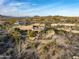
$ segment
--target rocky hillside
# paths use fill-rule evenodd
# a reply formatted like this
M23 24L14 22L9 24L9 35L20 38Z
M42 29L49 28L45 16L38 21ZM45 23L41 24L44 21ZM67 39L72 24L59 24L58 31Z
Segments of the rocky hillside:
M0 34L0 54L1 56L5 56L6 58L15 59L70 59L74 58L74 56L78 57L79 55L79 34L75 34L73 33L60 30L61 31L57 31L53 29L50 29L46 30L46 32L43 31L39 33L39 37L38 34L36 36L32 37L32 35L32 33L28 35L31 35L31 36L27 36L23 37L24 36L20 35L20 32L15 31L15 30L7 34ZM7 56L9 57L6 57Z
M78 34L79 30L78 22L74 21L76 22L72 21L74 22L70 22L70 20L69 19L69 23L66 22L66 23L65 25L64 20L57 20L60 18L57 18L56 22L60 21L59 23L61 24L62 21L63 25L64 26L60 25L59 25L52 27L50 22L47 20L48 18L46 20L41 17L42 21L42 23L46 24L45 25L45 29L41 31L26 30L22 30L14 27L16 27L16 26L15 24L9 25L0 25L0 59L79 59L79 32ZM34 23L37 21L38 17L35 17L36 19L33 18L34 20L33 24ZM53 25L54 23L55 25L54 21L51 20ZM70 23L73 24L71 25L70 26L68 25ZM24 26L22 25L17 25L18 26ZM39 22L40 24L39 19L37 23ZM73 26L75 24L77 25ZM24 25L27 26L29 25ZM51 18L50 16L49 18Z

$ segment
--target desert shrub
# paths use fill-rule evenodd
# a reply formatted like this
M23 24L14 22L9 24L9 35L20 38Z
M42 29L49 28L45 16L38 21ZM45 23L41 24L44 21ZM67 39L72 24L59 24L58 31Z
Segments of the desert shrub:
M36 31L29 31L29 36L31 37L35 37L36 36L38 32Z

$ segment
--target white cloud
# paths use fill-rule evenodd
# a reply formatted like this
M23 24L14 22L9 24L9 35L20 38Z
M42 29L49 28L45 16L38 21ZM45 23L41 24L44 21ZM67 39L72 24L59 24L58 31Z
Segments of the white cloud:
M31 8L31 5L28 1L27 3L21 2L10 2L6 5L3 4L9 0L3 1L5 0L0 0L0 14L7 15L13 15L11 14L15 15L17 12L18 14L21 9L26 9Z
M11 2L6 5L3 4L9 0L4 1L6 0L0 0L0 14L12 16L27 16L40 15L42 16L47 15L45 16L50 15L63 15L68 16L66 15L70 16L74 16L72 15L77 16L79 15L78 9L79 11L79 8L74 6L75 5L68 6L70 5L63 5L63 7L61 2L58 2L53 4L36 7L32 7L38 5L36 4L32 4L29 2ZM77 4L76 3L76 5L77 5Z

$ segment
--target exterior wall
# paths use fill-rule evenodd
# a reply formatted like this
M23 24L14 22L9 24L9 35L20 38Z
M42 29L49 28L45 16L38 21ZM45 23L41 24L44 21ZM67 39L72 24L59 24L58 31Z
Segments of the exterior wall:
M33 31L40 31L44 30L45 27L41 26L37 26L36 29L34 26Z

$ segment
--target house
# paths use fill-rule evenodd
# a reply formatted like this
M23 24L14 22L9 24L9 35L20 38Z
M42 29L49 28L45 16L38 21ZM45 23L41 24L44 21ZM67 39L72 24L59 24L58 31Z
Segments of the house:
M32 30L32 26L30 25L26 26L24 24L23 26L19 26L15 27L21 30L25 30L23 31L28 30Z
M15 21L17 22L13 24L18 25L27 25L31 23L27 21Z
M15 21L17 22L13 24L18 25L24 25L26 23L22 21Z
M32 30L35 31L41 31L45 29L45 24L35 23L36 24L32 24Z
M26 25L21 26L17 26L17 28L19 28L21 30L28 30L37 31L41 31L45 29L45 24L35 23L30 25L24 26Z

